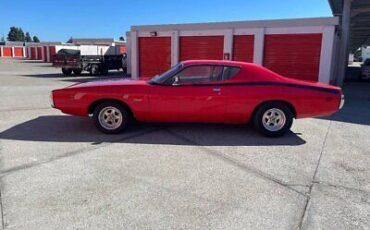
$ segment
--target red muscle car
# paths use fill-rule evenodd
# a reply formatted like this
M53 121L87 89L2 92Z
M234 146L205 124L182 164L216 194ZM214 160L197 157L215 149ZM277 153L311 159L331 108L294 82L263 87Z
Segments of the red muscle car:
M67 114L82 116L92 116L95 124L100 131L109 134L114 134L123 131L132 120L147 122L197 122L242 124L252 122L258 131L264 135L274 137L284 135L290 128L294 119L330 115L336 112L343 106L344 98L340 88L322 83L301 81L284 77L263 67L249 63L229 61L194 60L181 62L164 73L156 76L149 80L110 80L91 82L73 85L66 88L54 90L51 95L52 106Z

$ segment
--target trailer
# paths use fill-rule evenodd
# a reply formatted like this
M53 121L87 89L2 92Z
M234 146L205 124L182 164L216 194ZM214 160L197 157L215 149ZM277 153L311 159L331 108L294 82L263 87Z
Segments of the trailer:
M79 46L68 46L61 49L54 55L53 60L53 66L61 68L64 75L69 76L73 73L76 75L80 75L83 71L87 71L92 75L107 74L109 70L117 69L118 70L122 69L125 74L127 71L127 67L126 63L127 55L120 52L120 47L112 46L84 45Z

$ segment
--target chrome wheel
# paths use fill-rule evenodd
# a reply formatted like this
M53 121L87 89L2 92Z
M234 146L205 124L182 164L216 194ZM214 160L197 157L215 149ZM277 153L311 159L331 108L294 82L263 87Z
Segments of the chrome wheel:
M101 110L98 116L99 123L100 123L102 127L108 130L113 130L118 129L121 125L123 121L123 117L121 112L118 108L110 106L109 107L105 107L105 108Z
M284 126L286 122L286 117L283 111L279 109L275 108L273 108L268 110L263 114L262 119L262 123L265 129L269 130L267 131L275 132L281 130Z

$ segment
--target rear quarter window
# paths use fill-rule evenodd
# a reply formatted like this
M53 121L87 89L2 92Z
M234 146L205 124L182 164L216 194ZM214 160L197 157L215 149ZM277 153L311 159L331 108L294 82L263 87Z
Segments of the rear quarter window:
M229 80L233 78L235 76L240 72L240 68L239 67L225 66L223 72L223 80L226 81L224 80Z

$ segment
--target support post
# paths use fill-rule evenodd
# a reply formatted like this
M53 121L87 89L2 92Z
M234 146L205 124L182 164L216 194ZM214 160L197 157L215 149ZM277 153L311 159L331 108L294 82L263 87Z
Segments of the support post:
M341 19L341 30L340 49L338 59L338 66L337 79L336 84L340 86L343 84L345 77L346 70L348 65L348 56L349 52L348 48L349 44L350 22L351 12L351 8L352 0L344 0L343 3L343 9Z
M322 37L321 52L320 56L319 77L318 79L320 83L321 82L329 84L330 82L331 71L332 65L332 60L334 40L335 30L334 26L328 26L323 29Z
M131 45L131 63L132 79L139 79L139 66L138 59L139 61L138 44L137 31L132 31L131 33L130 31L131 37L131 41L130 39Z
M264 43L265 37L264 39L265 33L265 28L259 28L254 35L254 52L253 61L254 63L259 65L263 65L264 49Z
M126 61L127 69L127 74L131 76L132 72L131 67L131 37L130 32L126 32L126 51L127 57Z
M226 31L224 35L224 54L228 54L229 56L229 60L232 60L233 58L233 33L234 33L233 29L230 29Z
M179 61L179 31L173 31L171 37L171 66L172 66L176 65Z

